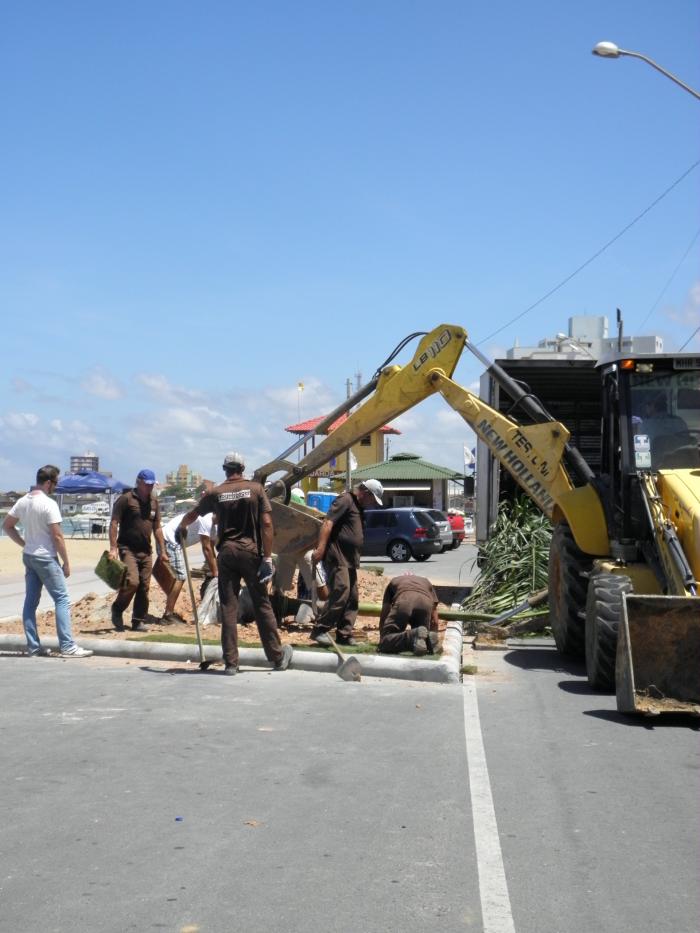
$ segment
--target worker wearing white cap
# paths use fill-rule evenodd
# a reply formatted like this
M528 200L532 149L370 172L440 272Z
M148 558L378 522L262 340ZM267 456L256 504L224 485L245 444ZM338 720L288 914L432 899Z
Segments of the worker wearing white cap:
M238 619L238 599L243 578L253 603L256 621L265 654L275 670L283 671L288 668L293 652L291 645L282 646L266 585L274 573L272 558L273 528L270 502L262 484L244 479L245 459L239 452L231 452L225 456L223 466L227 480L204 494L199 503L183 517L177 533L180 540L186 540L187 528L199 517L214 512L218 536L218 583L222 617L222 647L226 675L238 674L239 653L237 629Z
M332 628L336 629L337 643L344 645L354 645L353 629L359 606L357 576L363 539L363 510L382 506L383 486L376 479L369 479L360 483L353 491L341 494L333 502L321 527L317 546L313 553L314 562L323 562L330 591L325 611L320 615L311 634L312 641L324 646L332 646L328 634Z

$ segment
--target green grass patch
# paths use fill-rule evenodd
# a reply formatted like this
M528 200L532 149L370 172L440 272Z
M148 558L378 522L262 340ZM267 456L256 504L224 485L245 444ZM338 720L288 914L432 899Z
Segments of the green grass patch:
M478 671L478 667L475 665L468 664L462 666L461 671L462 674L475 675Z
M151 634L127 639L131 641L172 644L197 645L196 637L192 636L168 634ZM345 655L378 655L377 646L369 643L360 643L355 646L340 646L341 652ZM332 649L314 645L295 645L293 649L301 651L309 651L327 653L332 653ZM252 648L262 648L261 642L249 640L239 640L239 647ZM203 645L220 646L220 639L208 639L202 638ZM430 654L421 656L421 660L440 660L440 654ZM413 657L412 653L402 653L400 657ZM387 655L392 658L398 655Z

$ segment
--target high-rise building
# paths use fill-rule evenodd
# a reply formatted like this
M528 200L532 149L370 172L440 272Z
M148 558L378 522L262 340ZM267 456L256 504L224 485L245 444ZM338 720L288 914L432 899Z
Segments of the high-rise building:
M171 471L166 474L166 485L171 486L179 486L187 489L192 490L201 484L202 480L202 475L191 471L187 464L181 464L176 471Z
M83 455L71 456L70 461L70 466L69 473L74 474L92 471L99 472L99 457L93 452L87 452Z

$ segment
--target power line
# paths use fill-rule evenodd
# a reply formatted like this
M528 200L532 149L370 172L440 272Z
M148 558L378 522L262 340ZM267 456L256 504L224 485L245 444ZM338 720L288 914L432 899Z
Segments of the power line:
M679 347L679 352L683 350L694 337L699 331L700 333L700 324L695 330L680 348Z
M700 228L698 228L683 255L665 284L643 320L636 326L639 333L661 300L666 291L672 282L696 241L700 235Z
M669 194L693 171L700 165L700 160L697 160L661 194L611 239L607 242L589 258L544 295L520 313L493 332L479 341L477 346L491 339L522 318L558 291L602 254Z

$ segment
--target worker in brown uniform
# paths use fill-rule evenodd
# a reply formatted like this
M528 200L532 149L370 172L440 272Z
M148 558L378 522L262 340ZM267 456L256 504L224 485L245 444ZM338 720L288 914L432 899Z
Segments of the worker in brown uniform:
M222 647L226 674L230 676L238 673L239 659L237 626L238 622L238 597L243 579L253 602L256 621L265 654L275 670L282 671L288 668L293 652L292 645L282 646L266 586L274 571L272 558L273 528L270 503L264 488L258 483L244 479L245 462L241 454L234 452L225 455L223 466L227 480L205 493L198 504L184 516L176 533L178 540L186 539L187 528L199 516L214 513L217 530L217 549L218 583L222 620Z
M131 626L134 631L147 631L145 621L149 606L149 591L152 568L152 552L151 537L155 536L158 547L166 562L167 557L161 522L158 500L154 492L156 477L151 469L143 469L137 475L135 488L124 493L118 498L113 508L109 531L110 556L115 559L119 557L127 569L125 582L118 592L111 609L112 623L117 631L124 631L123 613L134 598Z
M337 643L351 646L357 644L352 634L359 606L357 575L363 541L363 531L362 518L364 509L382 505L383 486L376 479L369 479L357 485L352 492L346 491L334 500L322 524L317 545L311 558L316 562L323 561L329 592L325 610L320 614L310 636L317 644L330 647L331 643L328 632L335 627Z
M438 598L429 579L408 572L393 578L385 589L380 617L380 633L379 652L389 654L411 651L418 656L436 652L438 644L438 615L437 610Z

